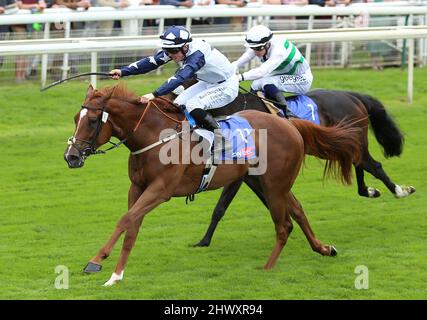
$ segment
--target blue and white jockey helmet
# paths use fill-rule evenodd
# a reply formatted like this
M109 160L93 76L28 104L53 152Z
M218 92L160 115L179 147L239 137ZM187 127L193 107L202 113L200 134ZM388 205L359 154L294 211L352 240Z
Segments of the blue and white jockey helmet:
M268 28L262 25L258 25L253 27L247 32L246 37L246 41L245 46L249 48L261 47L262 46L266 45L271 39L273 35L272 31Z
M187 43L192 41L192 37L190 31L185 28L186 27L178 26L171 26L160 36L161 42L161 47L164 48L179 48L183 46Z

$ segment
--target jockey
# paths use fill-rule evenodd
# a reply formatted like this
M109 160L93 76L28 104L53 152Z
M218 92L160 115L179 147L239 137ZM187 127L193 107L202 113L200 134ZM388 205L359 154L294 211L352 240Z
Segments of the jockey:
M152 92L141 97L140 101L144 104L155 97L167 94L177 89L186 81L196 76L199 81L183 91L174 101L178 105L185 107L196 122L198 126L213 132L220 127L212 116L204 110L219 108L231 102L237 97L239 90L239 81L229 60L219 51L203 40L193 39L190 32L186 28L179 26L171 26L160 36L162 49L154 55L135 62L126 67L110 71L110 77L117 79L124 76L142 74L149 72L172 60L178 63L182 63L182 67L171 77L158 88Z
M298 94L304 94L310 89L313 78L309 64L294 44L286 39L274 37L272 31L268 28L262 25L258 25L247 31L245 47L249 49L237 60L232 63L236 71L257 56L261 60L262 64L258 67L238 75L239 81L248 80L254 80L251 86L252 91L262 90L265 94L267 98L280 102L281 106L287 118L291 117L295 117L288 108L285 98L281 92L286 92Z

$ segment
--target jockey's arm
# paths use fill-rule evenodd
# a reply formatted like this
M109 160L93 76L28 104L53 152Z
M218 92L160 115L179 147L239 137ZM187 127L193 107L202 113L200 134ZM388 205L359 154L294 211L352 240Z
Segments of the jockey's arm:
M231 63L235 69L235 73L236 72L250 61L256 56L254 50L250 49L248 49L243 53L239 59Z
M151 71L156 69L160 66L170 61L170 59L164 51L160 51L153 56L149 56L133 63L128 66L120 68L121 74L120 76L122 77L131 75L144 74Z
M276 69L284 60L284 57L280 55L275 55L273 56L272 56L258 67L250 70L244 73L243 72L243 76L244 80L256 80L262 78L266 76Z
M171 77L165 82L157 89L153 93L154 96L159 96L164 95L171 92L181 85L187 80L191 79L199 69L205 65L205 57L201 51L197 50L189 56L185 60L183 68L178 71L175 75Z

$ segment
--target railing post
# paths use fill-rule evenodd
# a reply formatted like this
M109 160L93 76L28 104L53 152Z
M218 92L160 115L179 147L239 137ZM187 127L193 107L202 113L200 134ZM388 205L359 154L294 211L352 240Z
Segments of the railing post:
M413 101L413 83L414 63L414 39L408 39L408 102L411 104Z
M93 73L97 72L97 52L91 52L91 72ZM94 88L96 88L97 82L97 76L95 75L91 75L91 83Z
M46 84L47 80L48 58L48 54L44 54L42 55L41 70L41 85L43 88ZM45 23L44 30L44 39L49 39L50 35L50 23Z
M306 47L305 58L310 65L311 61L310 63L311 58L311 43L307 43ZM314 16L312 15L310 15L308 21L308 25L307 30L312 30L313 28L314 20Z
M67 78L67 74L69 69L69 53L64 53L63 57L62 76L63 79ZM65 28L64 33L65 31L64 38L70 38L71 28L71 22L69 21L68 20L65 24Z

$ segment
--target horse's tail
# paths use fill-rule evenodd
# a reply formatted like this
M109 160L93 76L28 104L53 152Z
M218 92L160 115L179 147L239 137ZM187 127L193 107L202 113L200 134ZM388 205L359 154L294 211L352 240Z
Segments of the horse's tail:
M392 118L387 112L383 104L377 99L371 96L353 92L347 92L361 101L365 107L369 115L370 122L375 136L380 145L383 147L383 152L385 157L400 156L403 150L404 137L403 135Z
M360 137L361 131L360 127L355 127L353 123L340 123L336 125L327 127L320 126L308 121L296 119L292 119L292 123L300 133L303 138L305 146L305 153L318 157L322 159L328 160L325 166L324 176L330 174L345 184L351 184L352 163L359 163L361 156L361 141Z

